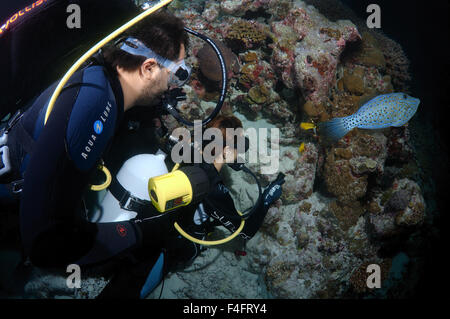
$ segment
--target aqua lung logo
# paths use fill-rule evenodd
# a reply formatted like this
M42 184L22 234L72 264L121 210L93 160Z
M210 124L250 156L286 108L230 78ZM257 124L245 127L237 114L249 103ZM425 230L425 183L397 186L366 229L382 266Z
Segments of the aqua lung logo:
M94 124L94 130L98 135L101 134L101 133L103 129L103 123L99 120L97 120Z
M93 125L93 129L95 134L91 134L86 146L82 149L82 151L81 155L83 159L87 160L90 153L93 150L97 137L102 133L104 125L108 119L110 114L111 108L112 106L110 101L108 101L103 112L101 113L100 118L100 119L95 121Z

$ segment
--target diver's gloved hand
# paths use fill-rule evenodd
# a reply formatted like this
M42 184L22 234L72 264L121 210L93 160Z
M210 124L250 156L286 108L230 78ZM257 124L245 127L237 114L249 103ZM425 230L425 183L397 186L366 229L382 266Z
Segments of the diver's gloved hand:
M271 182L264 191L262 197L264 206L267 207L269 206L278 199L279 199L282 193L282 189L281 185L285 182L285 178L284 180L285 175L281 172L277 177L275 181Z
M182 88L175 88L169 90L165 92L162 98L162 114L170 114L170 108L171 108L175 109L179 101L183 101L186 100L186 94L183 90Z
M128 260L122 263L121 267L116 270L112 278L102 291L96 298L99 299L135 299L144 298L153 291L166 274L165 267L164 254L157 249L144 259L137 261L132 261Z

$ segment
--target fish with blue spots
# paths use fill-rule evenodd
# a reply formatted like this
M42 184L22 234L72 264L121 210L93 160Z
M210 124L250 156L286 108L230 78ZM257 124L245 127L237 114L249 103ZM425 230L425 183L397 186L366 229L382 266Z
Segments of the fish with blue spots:
M381 129L389 127L399 127L405 125L413 116L416 112L420 102L420 100L403 93L392 93L377 96L366 103L356 112L350 116L335 118L329 121L318 124L319 133L324 137L336 142L354 128L369 129Z

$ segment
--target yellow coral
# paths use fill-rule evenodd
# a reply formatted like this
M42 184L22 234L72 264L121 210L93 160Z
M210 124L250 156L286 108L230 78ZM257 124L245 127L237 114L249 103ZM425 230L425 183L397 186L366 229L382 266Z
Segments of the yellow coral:
M258 57L256 53L254 52L248 52L248 53L244 55L243 60L246 62L253 62L257 61Z
M261 30L254 24L248 21L240 20L231 26L226 38L230 40L241 40L247 45L255 44L259 44L265 40L267 36L265 32Z

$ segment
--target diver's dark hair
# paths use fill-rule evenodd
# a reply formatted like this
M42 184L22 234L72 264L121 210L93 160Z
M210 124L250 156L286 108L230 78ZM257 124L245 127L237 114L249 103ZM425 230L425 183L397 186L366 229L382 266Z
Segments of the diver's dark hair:
M184 24L181 19L166 11L158 11L142 21L120 37L134 37L140 40L149 48L159 55L171 60L177 60L179 56L181 43L187 50L189 42L188 34L184 30ZM111 44L103 47L103 56L107 64L115 71L118 65L126 71L136 71L146 59L144 56L135 56L121 50Z
M244 128L240 119L233 115L218 115L212 120L207 124L205 128L216 128L220 130L223 138L222 142L224 147L229 144L226 142L231 142L231 137L227 135L227 128L235 129ZM237 148L237 141L235 136L234 144ZM211 142L206 141L203 145L204 147ZM215 151L212 149L212 155L215 155Z
M243 128L242 122L236 116L232 115L218 115L206 125L206 128L216 128L220 129L221 132L224 139L223 142L226 143L228 137L226 131L227 128L237 129L239 128Z

